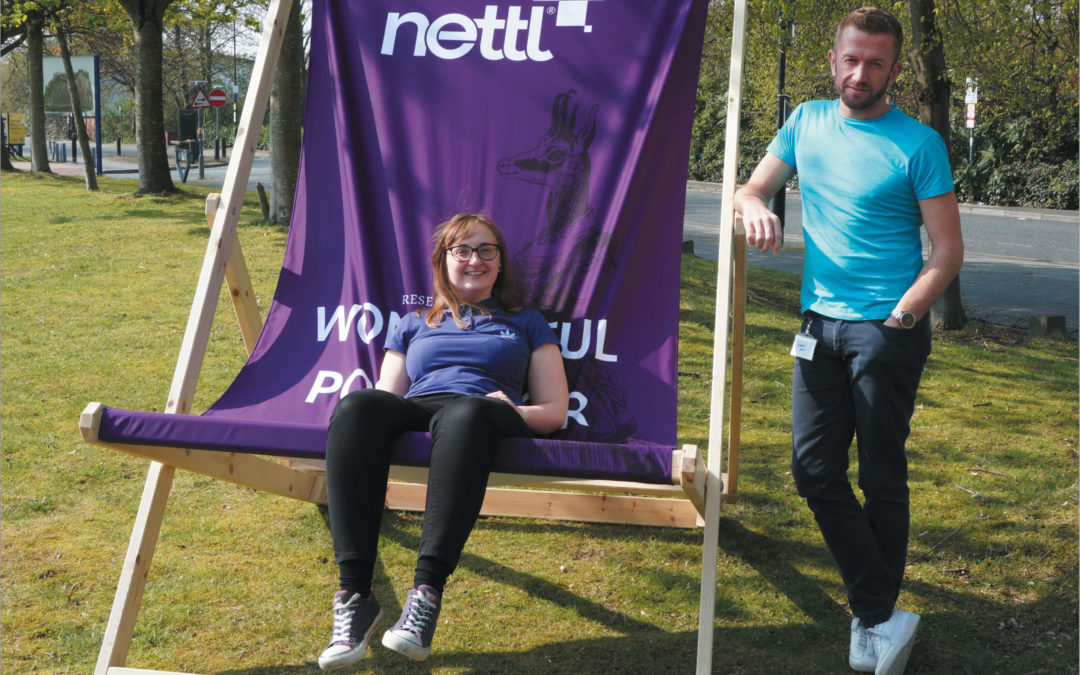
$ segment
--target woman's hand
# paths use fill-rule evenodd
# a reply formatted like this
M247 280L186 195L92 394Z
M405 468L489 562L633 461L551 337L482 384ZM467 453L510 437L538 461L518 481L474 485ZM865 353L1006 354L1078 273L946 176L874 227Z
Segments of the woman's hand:
M486 396L500 400L505 402L513 407L517 410L519 408L506 393L500 390L486 394Z

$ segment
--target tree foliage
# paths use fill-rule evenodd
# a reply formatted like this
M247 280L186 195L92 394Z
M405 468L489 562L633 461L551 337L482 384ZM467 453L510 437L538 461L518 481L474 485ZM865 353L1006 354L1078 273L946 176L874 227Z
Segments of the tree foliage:
M165 15L165 66L163 76L167 126L175 130L177 111L187 106L193 95L192 82L201 81L230 90L234 84L239 85L234 79L233 43L237 32L248 28L243 11L252 5L251 0L178 0ZM243 72L236 73L246 78L249 69L245 58ZM211 132L207 137L208 142L215 139Z
M942 37L949 94L950 155L960 199L992 203L1077 209L1078 101L1078 0L1038 0L1022 3L1005 3L998 0L937 0L934 17ZM795 21L795 38L786 49L786 91L793 106L808 99L835 97L826 57L840 18L865 2L833 0L749 0L741 121L739 175L745 181L775 132L777 100L777 59L784 34L780 25L780 10ZM721 179L733 0L711 0L697 101L689 175L700 180ZM891 100L911 116L919 118L921 87L911 60L906 61ZM973 165L967 165L969 131L964 127L965 79L978 78L979 98ZM901 20L908 40L912 34L908 2L884 3Z

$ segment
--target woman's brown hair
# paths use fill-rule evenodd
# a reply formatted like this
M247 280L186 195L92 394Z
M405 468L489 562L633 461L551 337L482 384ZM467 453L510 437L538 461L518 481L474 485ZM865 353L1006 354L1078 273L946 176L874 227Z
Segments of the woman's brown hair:
M466 325L461 315L462 306L467 305L481 313L490 313L485 308L462 299L449 281L447 257L448 248L465 239L473 224L478 224L487 228L492 234L499 252L500 269L492 290L492 296L505 311L519 310L506 245L500 229L492 219L482 214L474 213L457 214L439 225L431 238L432 250L431 257L434 291L434 301L424 320L430 326L435 327L442 323L445 310L449 309L457 325L462 328Z

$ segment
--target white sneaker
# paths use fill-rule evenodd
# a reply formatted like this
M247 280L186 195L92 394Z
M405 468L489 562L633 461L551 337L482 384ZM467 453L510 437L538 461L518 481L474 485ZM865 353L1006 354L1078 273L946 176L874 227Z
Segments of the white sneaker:
M894 609L888 621L869 628L867 632L877 660L875 675L900 675L905 669L913 644L920 617L916 614L900 610Z
M382 643L385 647L402 654L414 661L423 661L428 657L441 606L441 598L431 586L421 585L409 591L400 618L394 627L383 634Z
M877 664L877 658L867 630L857 618L853 618L851 625L851 636L849 650L849 665L853 671L870 673L874 672Z
M363 659L368 653L370 640L383 616L379 603L371 596L365 599L358 594L352 594L342 589L336 593L333 599L333 630L331 639L327 647L319 657L318 662L321 669L330 670L351 665Z

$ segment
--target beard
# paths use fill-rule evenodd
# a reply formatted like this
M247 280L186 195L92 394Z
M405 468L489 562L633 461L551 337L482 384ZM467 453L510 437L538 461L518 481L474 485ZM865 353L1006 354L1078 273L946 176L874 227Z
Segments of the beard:
M889 86L888 83L876 91L872 91L863 99L853 99L842 85L837 83L836 88L842 102L851 110L865 110L871 108L884 98Z

